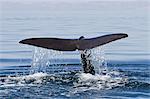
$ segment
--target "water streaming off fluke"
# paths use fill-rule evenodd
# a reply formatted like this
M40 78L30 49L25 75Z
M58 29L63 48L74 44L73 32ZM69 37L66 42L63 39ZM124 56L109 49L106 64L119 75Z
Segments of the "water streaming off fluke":
M47 71L51 71L49 72L54 73L54 69L56 72L57 70L61 72L66 71L67 73L67 70L65 70L69 63L68 64L66 63L65 62L64 56L68 53L66 52L58 51L45 49L43 48L35 47L33 51L33 55L31 68L30 72L31 74L33 73L42 72L46 73ZM105 57L104 50L102 50L102 47L98 47L91 50L88 50L87 53L83 53L88 55L88 54L91 56L86 58L91 61L92 65L93 65L97 75L98 74L99 74L105 71L106 73L107 67L107 63ZM82 69L82 65L81 62L77 63L79 64ZM72 63L74 66L75 64L72 61ZM79 54L79 56L80 56L81 52L77 54ZM80 60L82 59L79 57L79 61ZM64 66L61 65L64 64ZM52 70L47 70L50 69ZM76 52L78 52L77 50Z
M61 51L57 51L45 49L43 48L35 47L33 51L33 55L31 69L31 73L43 72L47 72L46 71L48 68L47 67L56 65L59 66L57 63L57 61L60 55L62 55L62 52ZM53 68L49 68L51 69L51 72L53 72Z

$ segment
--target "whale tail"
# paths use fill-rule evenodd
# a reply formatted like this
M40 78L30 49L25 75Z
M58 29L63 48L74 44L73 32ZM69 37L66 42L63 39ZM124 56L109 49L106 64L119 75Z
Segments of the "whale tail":
M93 38L85 38L82 36L78 39L70 39L54 38L31 38L25 39L20 41L19 43L31 45L44 48L56 50L61 51L68 51L83 50L91 49L96 47L101 46L110 42L120 39L128 37L128 35L123 33L118 33L116 34L111 34L97 37Z
M119 33L117 34L111 34L98 37L92 38L87 39L82 36L78 39L70 39L54 38L33 38L25 39L19 42L19 43L31 45L44 48L56 50L61 51L71 51L80 50L84 52L85 50L85 52L90 49L100 46L101 46L110 42L120 39L127 37L128 37L128 35L123 33ZM89 73L93 75L95 74L95 72L94 68L91 63L91 62L92 61L87 58L91 56L89 55L91 54L87 55L83 53L81 53L81 58L83 69L85 73Z

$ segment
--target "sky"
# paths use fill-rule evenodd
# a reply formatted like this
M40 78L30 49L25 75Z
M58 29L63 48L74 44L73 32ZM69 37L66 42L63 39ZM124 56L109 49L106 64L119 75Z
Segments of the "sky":
M4 1L15 2L30 2L28 1L33 2L44 2L42 1L51 2L83 2L96 1L126 1L124 2L129 1L141 1L141 0L1 0L0 1ZM146 1L146 0L142 0L143 1ZM150 1L148 0L147 0L147 1Z
M57 3L61 4L62 3L68 3L72 4L73 2L73 4L78 3L84 3L99 2L103 1L106 2L119 2L117 1L122 2L131 2L129 1L134 2L134 1L145 2L149 2L150 4L150 0L0 0L0 8L3 4L4 3L16 3L27 4L31 4L35 3L33 4L37 3L40 4L38 3L43 3L47 2L48 3L52 3L56 4Z

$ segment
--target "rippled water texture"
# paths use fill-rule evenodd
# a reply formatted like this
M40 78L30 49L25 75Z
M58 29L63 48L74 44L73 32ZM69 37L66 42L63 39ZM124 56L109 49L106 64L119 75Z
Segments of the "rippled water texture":
M5 1L0 1L0 98L4 99L15 98L31 98L35 99L39 98L50 99L52 98L97 99L149 99L150 95L150 45L149 47L150 39L150 27L149 12L150 2L145 0L141 1L137 0L117 1L89 1L81 0L80 2L63 0L61 2L41 1L34 2L34 0L28 1L29 2L15 0L13 1L7 0ZM92 63L96 70L96 75L87 74L83 73L80 58L80 51L68 52L61 52L39 48L17 43L23 39L33 37L48 37L71 38L78 38L81 36L88 38L114 33L123 33L127 33L130 37L116 41L101 47L96 48L91 50L92 56Z

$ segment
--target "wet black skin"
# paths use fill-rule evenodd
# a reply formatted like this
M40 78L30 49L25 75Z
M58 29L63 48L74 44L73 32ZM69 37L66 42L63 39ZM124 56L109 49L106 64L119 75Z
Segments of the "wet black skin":
M84 50L86 51L81 52L81 60L83 68L84 73L89 73L93 75L95 75L95 72L94 67L91 62L90 57L91 59L91 54L86 52L89 50Z
M59 51L74 51L78 50L81 51L81 60L83 67L84 73L89 73L94 75L95 73L95 71L90 59L91 55L91 54L87 52L91 50L90 49L100 46L102 46L103 45L111 42L114 41L124 38L128 37L128 35L124 33L118 33L114 34L110 34L97 37L93 38L85 38L82 36L78 39L70 39L54 38L31 38L25 39L20 41L19 43L31 45L44 48L51 49Z
M84 50L85 51L81 51L81 60L83 68L84 73L89 73L93 75L95 75L95 71L90 59L91 59L91 53L87 53L89 52L88 51L90 52L90 50ZM84 39L84 36L81 36L79 39L79 40Z

